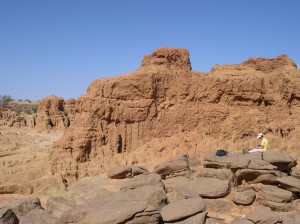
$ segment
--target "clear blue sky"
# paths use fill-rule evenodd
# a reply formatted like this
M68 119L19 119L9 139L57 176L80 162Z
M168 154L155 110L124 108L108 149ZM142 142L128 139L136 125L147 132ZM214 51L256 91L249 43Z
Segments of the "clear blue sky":
M62 97L66 99L72 97L76 98L85 93L90 82L98 78L115 76L136 70L140 65L144 55L152 52L158 47L179 47L189 49L193 70L198 71L209 71L214 64L232 64L239 63L251 57L265 57L272 58L281 54L286 54L300 66L300 0L294 0L205 0L104 0L0 0L0 95L6 94L11 96L15 99L26 99L37 100L52 94Z

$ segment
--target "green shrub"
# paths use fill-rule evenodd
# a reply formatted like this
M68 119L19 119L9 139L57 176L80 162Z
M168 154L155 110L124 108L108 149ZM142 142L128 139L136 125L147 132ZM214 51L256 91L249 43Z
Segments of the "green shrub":
M20 108L15 108L14 111L19 115L22 111L22 109Z

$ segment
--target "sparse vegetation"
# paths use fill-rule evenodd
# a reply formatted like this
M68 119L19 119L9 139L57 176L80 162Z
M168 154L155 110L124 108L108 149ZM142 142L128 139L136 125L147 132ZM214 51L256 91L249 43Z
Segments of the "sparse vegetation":
M9 102L13 101L13 100L10 95L0 95L0 108L7 108L9 104Z
M32 114L37 112L38 106L37 104L32 103L32 101L28 99L25 100L21 99L14 101L10 95L0 95L0 108L9 108L13 110L18 114L19 114L22 112L24 112L28 114Z

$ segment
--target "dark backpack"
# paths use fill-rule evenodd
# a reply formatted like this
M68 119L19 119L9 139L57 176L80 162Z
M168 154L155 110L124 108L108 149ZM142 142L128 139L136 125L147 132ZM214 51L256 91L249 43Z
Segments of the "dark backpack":
M228 153L226 150L220 149L216 151L216 155L219 156L226 156Z

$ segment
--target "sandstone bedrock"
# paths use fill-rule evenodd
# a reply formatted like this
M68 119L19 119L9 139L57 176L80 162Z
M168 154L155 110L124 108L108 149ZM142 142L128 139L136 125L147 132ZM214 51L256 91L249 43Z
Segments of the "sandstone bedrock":
M193 71L191 64L188 50L178 48L158 48L152 53L144 57L140 68L133 72L115 77L109 78L103 78L93 81L88 88L87 93L79 97L74 103L74 119L62 138L55 144L50 156L51 170L53 174L61 174L68 182L80 179L86 176L93 176L105 172L110 168L119 165L146 164L157 163L176 155L184 153L190 157L203 158L204 154L222 147L230 151L240 151L245 148L258 146L257 133L263 132L270 141L270 150L287 152L291 155L299 158L300 93L300 73L295 63L286 55L281 55L272 59L262 58L251 58L239 64L231 65L215 65L209 73Z

